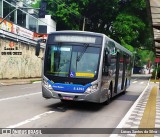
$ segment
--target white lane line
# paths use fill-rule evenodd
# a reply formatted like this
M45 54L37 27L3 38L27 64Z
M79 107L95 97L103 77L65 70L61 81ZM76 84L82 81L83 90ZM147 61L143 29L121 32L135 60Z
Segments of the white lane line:
M131 83L137 83L139 81L134 81Z
M143 84L145 82L140 82L140 84Z
M48 114L50 114L56 111L47 111L49 112L45 112L41 114L35 116L31 118L21 122L14 125L11 125L5 128L16 128L20 126L24 125L31 122L41 118L47 115Z
M3 101L14 99L15 99L19 98L33 95L40 94L42 92L39 92L35 93L28 94L17 96L6 98L0 99L0 102Z
M33 84L41 83L43 81L35 81L37 82L33 82Z
M147 89L149 85L150 81L149 79L147 86L146 87L138 98L131 107L127 113L120 122L116 128L123 128L123 127L125 123L128 119L131 114L132 114L132 112L136 107L141 98ZM110 137L116 137L119 135L117 134L114 134L110 135Z
M26 89L35 88L35 86L33 87L24 87L20 89Z

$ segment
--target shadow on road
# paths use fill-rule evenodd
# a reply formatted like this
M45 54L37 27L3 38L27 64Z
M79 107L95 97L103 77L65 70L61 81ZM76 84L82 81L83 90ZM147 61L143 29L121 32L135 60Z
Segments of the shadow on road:
M85 102L81 102L69 101L67 102L61 102L47 106L47 107L53 111L64 112L68 110L71 110L82 111L80 112L84 111L89 112L87 111L94 112L98 111L104 107L104 105L102 104L95 103Z
M100 103L83 102L70 101L62 102L55 103L51 105L47 106L50 110L58 112L66 112L68 110L74 110L83 112L87 111L85 112L94 112L101 111L99 110L106 108L106 110L108 106L111 105L112 102L116 100L131 101L136 101L136 99L137 99L139 95L133 95L127 94L127 91L126 94L121 93L118 95L112 98L112 99L109 105L105 105L102 103L98 104Z

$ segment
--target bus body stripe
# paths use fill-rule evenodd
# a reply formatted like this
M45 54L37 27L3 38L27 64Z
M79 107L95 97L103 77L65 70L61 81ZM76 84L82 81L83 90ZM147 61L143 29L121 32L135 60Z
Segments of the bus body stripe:
M89 86L90 88L91 84L90 83L85 85L85 86L77 84L70 84L58 83L54 83L49 80L48 79L48 83L52 86L53 90L58 91L66 92L77 93L84 93Z

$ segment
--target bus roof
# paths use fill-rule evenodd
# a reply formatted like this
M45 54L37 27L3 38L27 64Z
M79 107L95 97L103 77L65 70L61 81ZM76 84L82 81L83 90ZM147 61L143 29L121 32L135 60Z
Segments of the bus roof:
M64 33L76 34L74 33L82 34L86 34L92 35L96 36L94 35L99 36L104 36L104 34L100 33L93 32L87 31L82 31L68 30L63 30L59 31L56 31L48 34L64 34L62 33L66 34Z

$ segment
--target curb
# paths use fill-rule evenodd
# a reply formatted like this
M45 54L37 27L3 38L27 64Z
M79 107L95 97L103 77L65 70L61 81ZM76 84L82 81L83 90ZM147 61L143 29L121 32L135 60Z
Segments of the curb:
M29 84L33 84L30 82L13 82L9 83L0 83L0 86L5 86L18 85Z
M13 80L9 81L0 81L0 86L8 86L17 85L21 85L30 84L41 83L41 80L23 80L15 81L17 80ZM33 81L35 82L32 82Z
M41 83L43 81L35 81L37 82L32 82L33 84L37 83Z

